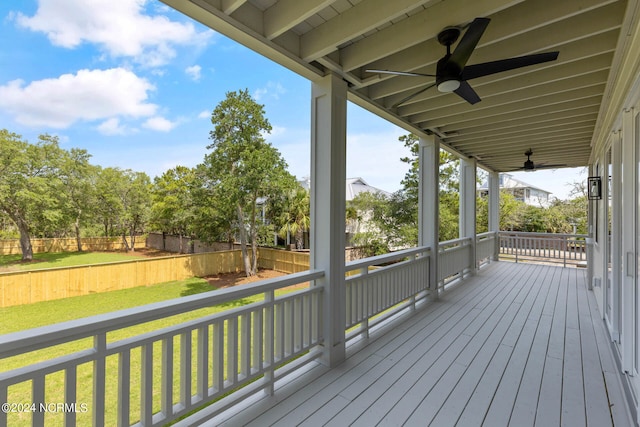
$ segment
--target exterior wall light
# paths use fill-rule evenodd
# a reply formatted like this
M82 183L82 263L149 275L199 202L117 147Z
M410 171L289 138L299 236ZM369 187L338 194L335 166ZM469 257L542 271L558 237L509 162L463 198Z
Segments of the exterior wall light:
M588 200L602 200L601 181L601 177L596 176L594 177L588 177Z

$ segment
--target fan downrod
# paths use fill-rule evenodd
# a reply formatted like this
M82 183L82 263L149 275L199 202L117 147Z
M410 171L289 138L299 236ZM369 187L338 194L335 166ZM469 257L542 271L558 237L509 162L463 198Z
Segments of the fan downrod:
M459 38L461 31L458 27L447 27L438 34L437 38L440 44L447 47L451 46Z

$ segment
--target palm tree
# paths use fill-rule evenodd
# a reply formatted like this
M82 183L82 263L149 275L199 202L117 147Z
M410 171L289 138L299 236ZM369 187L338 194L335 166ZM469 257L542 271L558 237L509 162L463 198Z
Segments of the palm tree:
M296 249L304 249L304 232L309 229L310 223L310 202L309 191L300 186L290 192L285 196L284 207L278 222L282 225L279 231L279 235L284 238L289 233L295 236Z

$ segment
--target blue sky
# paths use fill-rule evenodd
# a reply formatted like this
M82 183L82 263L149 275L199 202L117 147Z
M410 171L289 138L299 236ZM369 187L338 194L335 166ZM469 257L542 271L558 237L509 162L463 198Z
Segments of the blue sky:
M0 125L34 143L39 135L45 133L59 136L63 148L83 147L93 156L92 163L144 171L153 177L176 165L194 166L201 162L207 150L211 111L229 92L246 88L263 105L274 130L266 139L279 149L289 165L290 172L300 178L309 174L310 82L154 0L22 0L0 2ZM396 191L408 167L398 160L407 154L397 138L406 132L351 104L349 108L347 173L349 177L362 177L370 184L388 191ZM565 197L567 183L579 179L573 170L528 174L521 179Z

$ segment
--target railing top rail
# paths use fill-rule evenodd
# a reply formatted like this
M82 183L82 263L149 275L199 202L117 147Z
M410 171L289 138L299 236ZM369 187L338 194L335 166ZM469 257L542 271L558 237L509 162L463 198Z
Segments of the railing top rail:
M574 234L552 233L529 232L509 231L499 231L499 235L503 236L507 236L511 235L513 236L536 237L561 238L569 237L578 238L586 238L590 237L586 234Z
M348 262L345 266L345 271L350 271L392 261L406 257L422 253L429 253L431 249L425 246L397 251L382 255Z
M0 336L0 359L40 349L67 342L94 336L103 333L195 310L212 306L262 293L271 291L323 277L325 272L321 270L310 270L277 278L269 279L251 284L208 292L145 305L89 317L17 332Z
M464 237L462 238L454 239L446 241L439 242L439 246L441 249L446 246L455 245L462 245L467 244L472 242L472 238L470 237Z
M485 232L477 234L476 237L477 238L492 237L498 234L498 232L492 231L487 231L489 232Z

